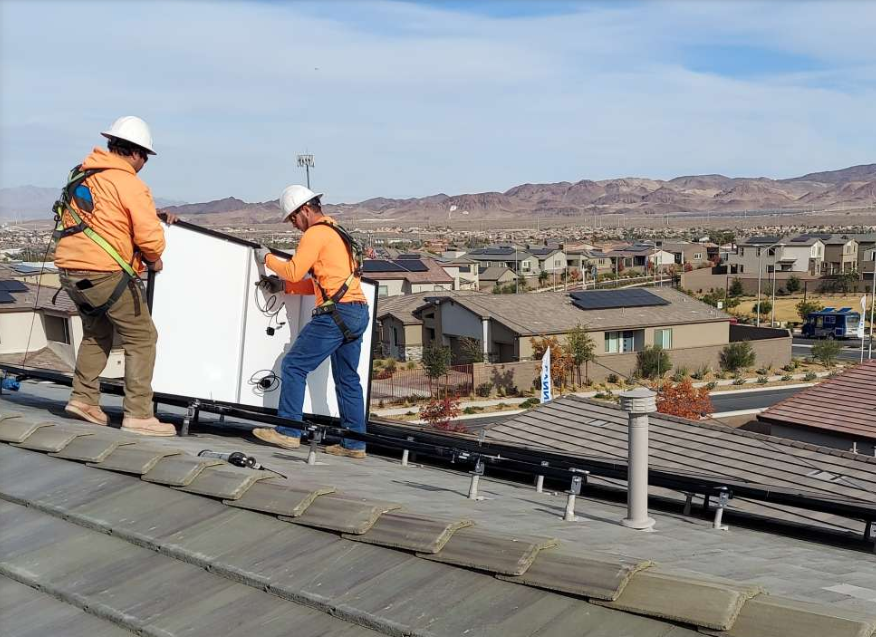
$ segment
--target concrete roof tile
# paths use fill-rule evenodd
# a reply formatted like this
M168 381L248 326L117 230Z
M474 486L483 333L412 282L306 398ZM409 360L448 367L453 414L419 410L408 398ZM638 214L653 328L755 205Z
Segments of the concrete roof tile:
M621 610L719 630L726 630L732 627L739 613L746 601L760 594L763 590L757 586L742 586L727 582L701 579L654 568L642 571L633 576L616 601L596 601L595 603Z
M136 443L131 445L119 446L100 462L88 465L97 468L112 471L142 475L150 471L162 458L182 454L180 450L152 447L147 444Z
M82 427L73 427L57 425L50 427L43 427L38 429L23 441L18 443L13 443L13 445L26 449L43 452L58 452L62 450L77 438L92 436L95 432L89 431Z
M189 493L204 495L225 500L235 500L239 498L253 485L259 481L272 479L277 476L269 472L240 469L224 463L220 466L210 467L202 470L189 485L179 488Z
M19 418L15 415L8 415L0 420L0 442L20 443L23 442L39 428L50 427L54 427L53 423L47 422L35 422Z
M226 500L225 504L234 507L289 517L298 517L320 496L333 493L337 490L332 486L308 486L298 482L292 485L268 482L259 482L250 487L238 500Z
M578 596L612 601L616 600L634 574L652 565L652 561L622 556L615 557L596 552L580 552L562 548L539 552L533 564L520 576L510 577L499 575L500 579L557 591Z
M180 454L175 456L170 456L160 459L158 463L141 477L145 481L169 486L180 487L188 486L207 468L226 464L220 460Z
M61 450L50 455L58 458L83 462L94 463L100 462L119 446L134 444L134 441L128 441L99 434L77 438L73 440Z
M467 519L457 520L450 520L401 511L396 511L383 514L366 533L359 535L344 535L348 539L416 552L427 553L438 553L457 530L473 525L473 521Z
M418 555L427 559L505 575L522 575L531 565L540 551L557 545L557 539L520 535L500 534L475 528L465 528L456 532L438 553L432 554L423 553Z
M399 504L371 501L339 495L325 495L318 498L298 517L290 518L282 515L280 519L308 526L351 534L360 535L368 531L382 514L401 508Z

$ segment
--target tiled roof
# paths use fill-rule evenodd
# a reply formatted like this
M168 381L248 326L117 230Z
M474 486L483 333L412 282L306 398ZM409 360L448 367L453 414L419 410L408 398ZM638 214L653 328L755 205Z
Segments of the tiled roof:
M758 583L712 577L652 564L650 560L588 549L592 533L581 525L575 542L563 542L546 535L527 535L506 527L501 532L447 510L442 514L352 495L322 480L343 470L340 460L327 472L303 463L288 463L291 480L270 477L185 453L186 440L142 442L110 430L9 418L0 422L0 440L23 448L0 444L0 512L5 524L0 540L0 583L5 613L26 624L21 607L7 605L12 594L30 604L32 622L49 620L36 589L60 603L83 609L108 635L121 628L144 634L207 636L227 633L230 625L242 634L364 637L371 635L562 637L569 635L634 635L638 637L694 637L698 631L727 631L731 637L832 637L870 635L876 628L876 617L846 608L768 595ZM410 468L412 481L426 479L423 471ZM648 535L627 530L645 547ZM7 581L10 573L24 590Z
M506 272L510 272L513 274L514 271L504 266L490 266L479 270L479 281L487 283L498 281Z
M56 354L48 347L39 350L25 353L21 352L15 353L6 353L0 354L0 363L22 367L28 367L58 371L70 374L73 370L71 366Z
M579 325L589 330L620 329L658 325L669 325L730 320L729 316L672 288L649 288L649 292L669 301L668 305L656 307L623 308L585 311L574 307L567 292L549 292L537 294L491 295L484 294L472 297L464 297L452 300L483 318L492 318L521 335L561 334Z
M444 298L445 296L458 297L481 294L479 292L470 290L460 290L449 292L421 292L412 294L380 298L378 305L378 311L377 318L380 319L386 316L393 316L407 325L417 325L422 324L422 320L415 314L416 310L428 304L429 299L437 297Z
M774 244L782 240L781 238L776 236L753 236L738 242L738 245L767 245Z
M366 272L364 276L368 279L378 280L405 280L411 283L453 283L454 279L442 268L440 264L433 259L424 259L420 260L427 267L427 271L423 272Z
M774 405L759 415L759 419L769 422L839 433L854 437L876 440L876 360L869 360L809 388L805 389Z
M756 485L779 491L798 491L820 496L871 504L876 513L876 461L872 458L746 431L708 422L694 421L654 413L649 417L650 468L685 474ZM618 407L604 402L574 397L562 397L552 402L487 427L486 441L548 449L558 453L596 458L625 460L627 456L627 414ZM757 515L818 524L856 534L863 530L863 525L857 520L743 499L734 506ZM664 491L661 495L679 497Z
M27 288L27 292L10 292L15 302L11 303L0 303L0 312L19 312L26 310L40 309L70 315L79 314L76 306L65 291L43 285L39 286L33 283L22 282Z

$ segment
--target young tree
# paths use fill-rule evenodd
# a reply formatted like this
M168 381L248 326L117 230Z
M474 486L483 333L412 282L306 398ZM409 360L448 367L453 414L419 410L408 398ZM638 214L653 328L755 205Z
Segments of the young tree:
M802 288L800 278L796 276L790 276L786 282L785 287L788 293L792 294L799 291Z
M830 368L834 365L842 348L839 342L832 340L823 340L814 344L812 348L812 357L824 366Z
M824 307L819 301L806 300L802 300L795 305L799 317L805 321L806 317L811 313L820 311Z
M551 337L530 338L530 342L532 346L534 359L538 362L536 368L540 373L541 367L541 360L545 352L550 348L551 354L551 376L552 382L555 387L561 388L565 387L566 375L570 367L570 362L566 355L563 347L556 336L549 336Z
M546 283L549 277L548 272L545 270L541 270L539 273L538 277L538 281L539 287L543 287Z
M637 353L637 368L640 376L647 379L659 378L672 369L672 364L668 354L660 345L654 346L646 346L645 349Z
M442 399L433 398L428 404L421 407L419 414L420 418L428 423L429 426L435 429L452 432L466 432L467 430L464 425L452 422L461 414L459 407L460 402L457 396L446 396Z
M585 380L589 382L589 363L595 359L595 344L593 340L583 327L579 324L568 333L566 341L566 355L571 361L577 371L578 381L579 385L581 382L581 365L585 363Z
M748 341L742 341L729 344L723 348L719 356L720 365L723 370L730 372L735 372L739 370L753 366L756 360L756 355L752 347Z
M752 307L752 311L756 314L758 313L762 316L767 315L771 312L772 308L772 303L768 300L764 300L759 302L754 303Z
M460 338L460 352L461 362L465 364L477 363L484 362L484 356L481 341L477 339L466 337Z
M445 375L450 367L451 357L451 351L449 347L444 346L437 344L433 344L425 348L424 347L421 363L429 380L430 388L430 396L432 392L433 381Z
M658 393L656 398L657 412L695 420L696 420L715 411L710 398L708 387L694 388L691 378L686 378L675 384L670 381L665 382L655 388Z
M734 297L738 297L744 295L744 288L741 280L737 277L735 277L729 288L729 296Z

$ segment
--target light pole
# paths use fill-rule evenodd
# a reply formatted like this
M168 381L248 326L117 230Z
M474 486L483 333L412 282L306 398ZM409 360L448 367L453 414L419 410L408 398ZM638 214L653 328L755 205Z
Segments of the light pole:
M298 167L303 167L306 171L306 184L308 189L310 189L310 168L315 167L314 159L314 155L310 154L301 154L297 156L297 163Z

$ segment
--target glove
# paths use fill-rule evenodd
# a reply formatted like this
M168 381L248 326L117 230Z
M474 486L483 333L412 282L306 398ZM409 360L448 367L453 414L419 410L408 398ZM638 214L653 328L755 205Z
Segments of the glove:
M258 264L263 265L266 261L266 257L271 253L270 249L260 244L258 247L254 249L254 255L256 260Z
M285 283L282 279L275 275L269 276L261 276L258 286L267 293L272 294L279 294L285 290Z

